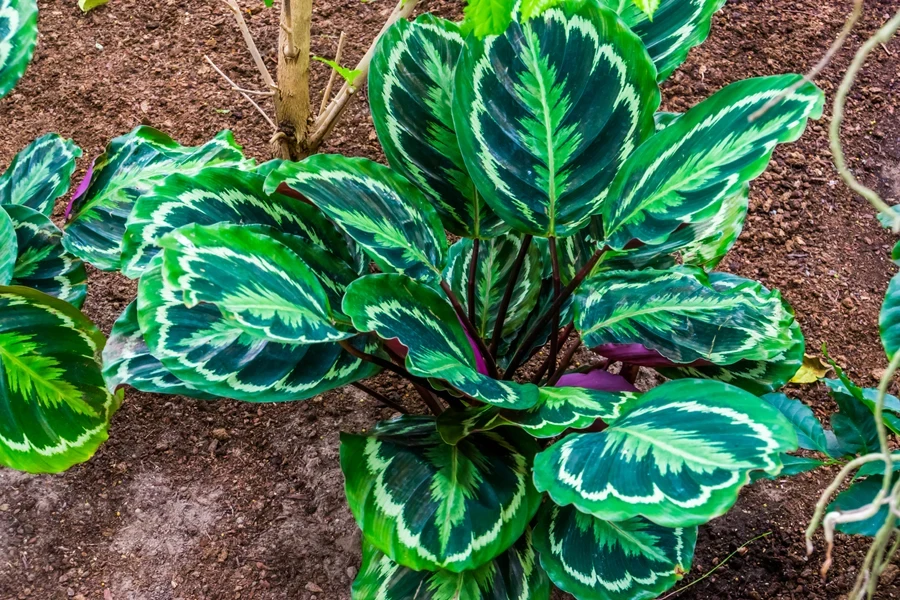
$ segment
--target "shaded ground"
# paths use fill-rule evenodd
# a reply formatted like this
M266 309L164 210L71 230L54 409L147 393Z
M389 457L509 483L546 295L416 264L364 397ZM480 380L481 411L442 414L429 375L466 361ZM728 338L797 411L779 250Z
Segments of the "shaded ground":
M304 403L253 405L229 401L203 402L131 392L113 422L110 440L92 461L61 476L36 477L0 470L0 599L110 598L115 600L345 598L359 563L359 538L344 501L337 455L339 430L362 430L391 415L349 387ZM37 57L17 90L0 104L0 166L32 138L52 130L74 138L85 150L81 172L111 138L144 123L164 129L183 143L200 144L221 128L232 128L250 156L267 159L269 133L266 123L203 62L206 53L240 84L256 88L258 78L231 18L218 0L118 0L83 17L72 0L41 1L41 37ZM877 339L877 313L892 267L887 258L893 238L877 226L871 210L839 185L827 151L827 119L812 125L800 143L779 149L767 173L753 186L748 226L723 267L781 289L796 310L812 350L824 342L860 383L872 385L886 361ZM848 591L866 545L842 536L835 566L826 584L816 576L822 553L806 561L801 537L816 497L833 473L825 470L786 481L763 483L746 490L732 513L701 528L695 565L686 582L701 575L753 537L771 531L703 581L677 596L686 599L833 599ZM735 0L716 18L711 38L665 86L666 109L684 110L728 82L751 76L807 69L834 38L849 7L835 1ZM874 54L852 97L846 127L851 164L860 176L895 201L900 199L900 82L900 42ZM347 61L357 60L391 8L389 0L317 2L312 52L331 57L340 31L348 32ZM134 285L118 277L94 272L86 312L106 331L134 294ZM362 94L324 150L381 158ZM274 64L276 15L257 6L249 22L269 63ZM863 31L870 32L893 8L885 0L868 2ZM822 416L834 408L823 391L814 386L798 392ZM820 81L830 98L847 57L843 57ZM900 597L895 568L882 589L883 598ZM380 390L402 399L407 388L382 377ZM459 4L428 2L426 8L454 18ZM315 90L323 87L327 68L315 64Z

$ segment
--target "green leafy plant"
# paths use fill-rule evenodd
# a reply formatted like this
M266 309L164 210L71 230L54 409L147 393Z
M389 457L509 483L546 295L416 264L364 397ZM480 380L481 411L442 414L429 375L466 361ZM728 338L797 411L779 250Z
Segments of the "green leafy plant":
M107 394L125 384L147 391L261 402L299 400L351 383L408 412L360 381L386 370L409 380L432 415L405 414L366 433L342 435L341 460L349 505L364 534L364 562L353 588L353 598L548 598L550 582L580 598L652 598L673 585L690 568L698 525L727 512L751 476L781 473L785 453L797 448L797 432L778 407L756 396L779 388L799 369L804 337L779 293L739 276L711 271L738 238L747 210L748 183L763 171L777 143L793 141L822 110L822 92L793 74L735 82L681 115L659 113L659 83L708 32L710 17L720 3L661 3L652 21L586 2L515 15L500 36L464 36L459 25L429 15L396 22L378 39L368 78L373 119L390 167L362 159L319 154L297 162L246 162L226 133L200 148L184 148L145 127L114 141L89 174L67 229L65 247L85 260L139 279L137 298L117 321L103 353ZM674 379L643 394L632 384L641 365ZM573 359L582 345L595 351L598 359L573 372ZM748 116L789 89L793 90L756 121Z
M0 67L0 98L9 93L23 75L32 57L37 41L37 21L38 9L36 0L0 0Z

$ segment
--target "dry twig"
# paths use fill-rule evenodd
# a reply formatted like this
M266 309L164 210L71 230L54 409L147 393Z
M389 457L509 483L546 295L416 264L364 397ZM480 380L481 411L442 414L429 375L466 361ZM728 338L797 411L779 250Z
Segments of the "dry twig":
M205 54L204 58L217 73L229 83L232 88L240 93L245 99L251 103L254 107L263 117L272 128L273 130L277 129L276 125L263 109L251 98L247 91L244 90L238 86Z
M227 5L234 15L245 42L257 68L267 87L271 90L277 89L276 85L264 63L260 53L250 32L239 6L235 0L221 0Z

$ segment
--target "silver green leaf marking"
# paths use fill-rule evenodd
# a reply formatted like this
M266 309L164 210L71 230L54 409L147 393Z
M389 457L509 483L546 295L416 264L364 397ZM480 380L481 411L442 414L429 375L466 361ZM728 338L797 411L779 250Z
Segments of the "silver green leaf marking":
M643 516L659 525L670 527L698 525L726 512L735 501L740 488L748 482L750 471L759 470L775 475L781 471L780 453L796 449L797 437L791 424L771 405L747 392L720 382L695 380L681 380L666 383L646 393L621 417L603 432L568 436L536 456L534 476L538 490L547 491L556 503L562 506L572 504L580 510L602 519L617 521Z
M75 167L75 159L81 156L82 150L71 140L67 140L56 134L51 133L36 139L14 157L6 171L0 177L0 205L8 204L23 205L33 209L49 217L53 210L55 200L66 193L69 188L70 179ZM0 25L4 21L0 16Z
M38 8L36 0L0 0L0 99L9 93L23 75L32 57L38 36L37 22L38 14Z

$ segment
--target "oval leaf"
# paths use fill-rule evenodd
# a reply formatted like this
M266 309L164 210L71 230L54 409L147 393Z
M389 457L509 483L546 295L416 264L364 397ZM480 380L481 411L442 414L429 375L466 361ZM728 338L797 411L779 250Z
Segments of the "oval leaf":
M895 275L890 281L881 309L879 316L879 327L881 340L889 359L893 358L894 354L900 347L900 275Z
M731 84L691 109L667 127L648 140L630 156L612 183L610 197L617 200L605 204L603 213L608 245L619 250L634 239L649 243L660 243L683 224L704 219L719 212L723 201L739 193L743 185L757 176L764 170L777 143L795 141L804 130L807 119L821 116L824 94L811 83L804 85L754 121L749 117L764 104L800 79L800 75L782 75L744 80Z
M169 174L177 172L189 176L208 166L238 166L252 168L254 162L244 158L230 131L224 131L202 146L194 147L182 146L163 133L150 127L140 126L131 132L112 140L104 153L95 161L85 193L73 199L67 211L68 220L64 242L68 251L101 270L115 270L120 268L122 241L127 221L137 199L146 194Z
M0 205L7 204L24 205L49 217L53 211L55 200L66 193L69 188L71 176L76 166L75 159L81 156L82 150L71 140L67 140L52 132L35 140L15 156L7 169L0 178Z
M1 208L9 215L14 225L16 237L17 257L13 274L12 285L19 285L33 288L71 303L78 309L83 305L87 292L87 275L83 262L65 251L63 244L63 234L48 217L26 206L6 205Z
M760 397L776 407L788 420L794 427L797 434L799 447L808 450L814 450L828 454L828 444L823 427L810 408L798 400L789 397L782 393L770 393Z
M458 145L451 110L455 64L463 46L463 39L457 24L426 13L411 23L404 19L398 21L379 39L369 72L369 99L375 128L389 164L424 192L436 209L446 229L455 235L487 239L505 227L486 205L471 180Z
M796 449L797 437L790 423L771 405L740 389L718 382L694 380L680 380L666 383L646 393L621 417L601 433L570 435L538 455L535 460L534 478L538 491L547 491L556 503L562 506L572 504L580 510L607 520L620 521L641 515L660 525L668 527L699 525L725 513L735 502L740 489L749 481L749 472L758 470L777 475L782 468L778 454Z
M549 580L540 565L532 545L530 529L526 529L525 534L508 550L490 562L472 570L456 573L444 570L434 571L416 571L398 564L364 540L362 563L359 574L354 581L351 593L351 600L370 600L375 598L386 600L548 600L550 596Z
M873 476L855 482L846 490L840 493L828 507L828 512L837 510L846 512L856 510L871 503L882 488L883 482L883 476ZM836 529L842 533L875 537L888 518L889 508L888 504L884 504L875 515L862 521L837 524ZM892 485L896 483L898 476L895 472L892 479Z
M14 224L5 210L0 210L0 285L8 285L11 281L13 277L18 251L17 238Z
M795 318L777 291L769 291L759 283L729 275L713 275L708 281L702 272L682 268L666 271L652 270L603 272L586 281L575 294L575 324L587 346L595 347L604 344L622 344L639 343L673 361L686 364L697 360L724 366L743 360L768 360L784 352L794 342L789 332Z
M363 332L373 331L384 340L396 338L409 349L405 362L406 368L414 375L444 380L458 390L483 402L506 408L522 409L534 406L538 400L538 388L534 385L493 379L477 371L474 354L464 331L450 303L435 289L402 275L380 274L362 277L348 286L342 310L351 318L356 329Z
M369 543L398 563L415 570L446 570L457 573L480 567L511 547L522 535L539 506L541 497L534 489L529 476L531 464L537 446L530 437L514 430L505 431L503 436L488 432L472 435L454 445L445 444L438 434L434 419L429 417L403 417L398 420L380 423L370 435L341 434L340 459L346 482L346 494L351 511Z
M540 389L540 403L532 409L507 415L506 420L522 428L534 437L541 438L555 437L569 429L581 429L591 426L599 419L610 423L629 410L630 406L636 402L640 394L632 392L609 392L576 387L548 387Z
M311 345L281 344L250 335L227 318L212 304L202 303L190 308L183 302L183 290L171 286L162 275L160 268L142 275L138 289L137 305L139 325L151 354L178 379L208 394L253 402L301 400L375 374L378 369L347 354L336 343ZM378 350L374 341L361 338L350 343L370 353Z
M0 99L10 92L25 72L34 52L38 36L37 22L38 16L38 8L36 0L0 0Z
M548 501L541 510L535 530L535 545L540 554L541 563L553 582L563 590L582 600L642 600L655 598L675 584L690 569L697 535L697 527L675 528L663 527L641 517L615 522L603 520L581 512L570 506L562 508Z
M356 334L335 321L323 286L313 272L300 257L287 246L252 226L217 224L208 226L188 225L171 232L158 242L163 248L163 275L173 287L181 287L186 306L192 307L202 303L213 304L229 319L246 332L270 341L298 344L311 344L344 340Z
M110 419L121 403L121 397L109 393L104 386L100 362L104 338L98 329L71 304L31 289L16 286L0 288L0 365L3 375L0 385L0 464L16 469L36 473L56 473L89 459L106 439Z
M321 154L312 156L300 162L285 162L269 174L264 187L269 194L283 184L308 198L363 248L383 271L400 273L424 281L438 281L444 264L447 242L439 217L425 196L404 178L385 167L366 159Z
M613 176L629 154L654 130L653 115L660 102L655 70L640 40L609 10L586 5L573 12L554 7L524 23L512 23L502 36L483 39L469 37L457 68L454 95L454 119L464 160L475 184L493 210L509 225L521 232L542 236L568 236L581 228L606 199Z

